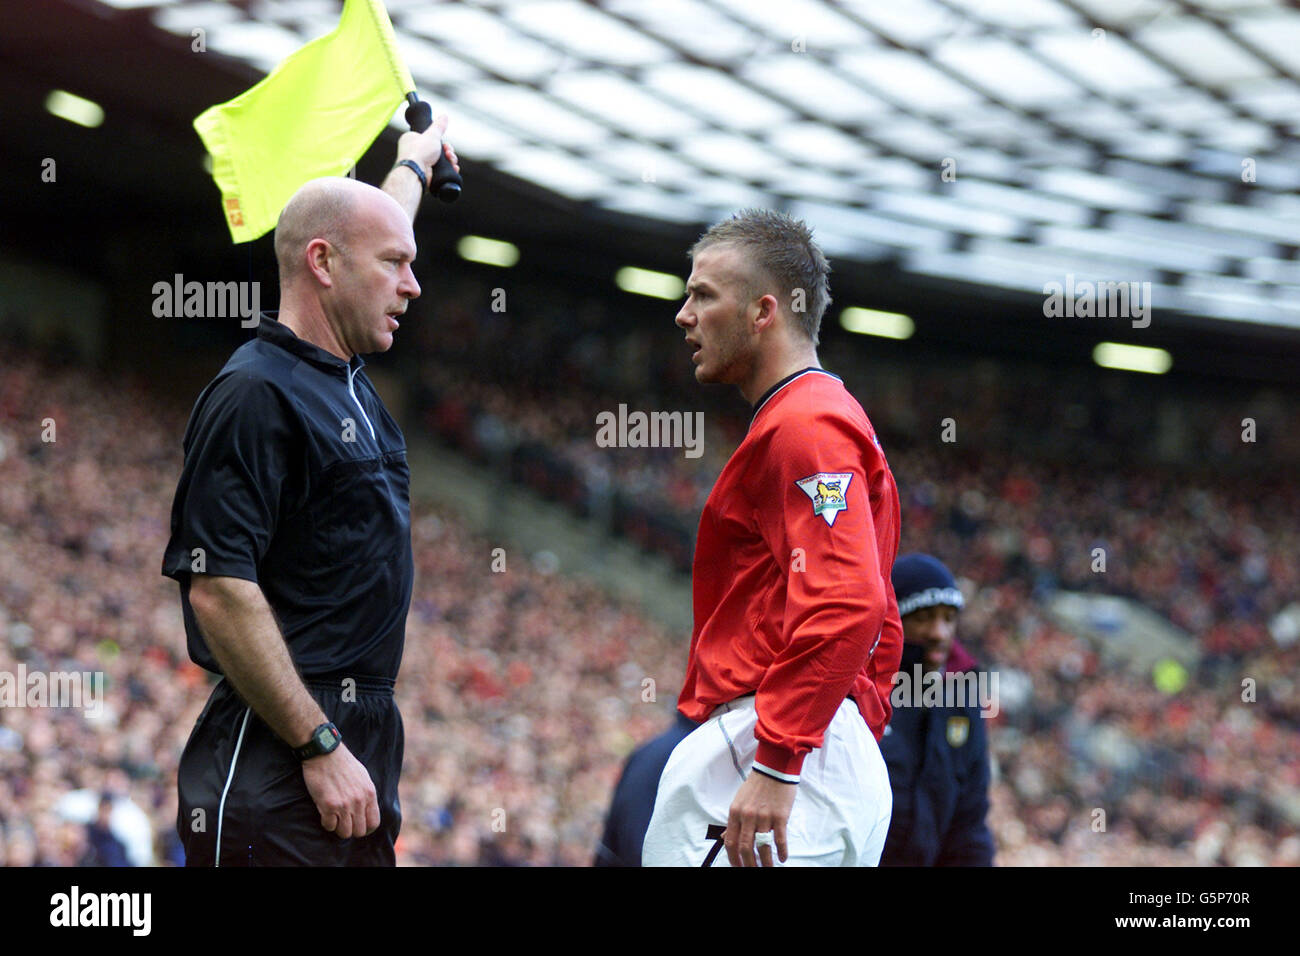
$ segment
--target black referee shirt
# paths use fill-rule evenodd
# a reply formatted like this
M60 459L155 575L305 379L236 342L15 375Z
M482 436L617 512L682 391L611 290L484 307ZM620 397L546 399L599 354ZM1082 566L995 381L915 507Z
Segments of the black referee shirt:
M220 672L197 626L189 598L190 573L235 577L258 583L276 617L298 670L306 677L344 674L395 679L401 661L413 576L409 512L409 474L403 435L364 373L360 355L348 363L299 338L269 314L262 313L256 338L239 347L197 400L184 435L185 462L172 508L170 537L161 571L180 583L189 654L202 668Z

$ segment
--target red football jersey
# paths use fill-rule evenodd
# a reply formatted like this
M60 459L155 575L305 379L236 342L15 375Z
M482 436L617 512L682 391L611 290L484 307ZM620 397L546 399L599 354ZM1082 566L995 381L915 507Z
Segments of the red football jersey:
M836 375L808 368L776 384L758 404L747 435L723 469L708 498L700 520L693 566L694 631L679 709L689 718L702 722L718 705L755 692L759 746L755 766L783 779L796 780L806 754L819 745L839 705L851 694L877 741L890 717L889 696L901 656L902 628L890 577L900 538L900 506L895 482L867 415Z

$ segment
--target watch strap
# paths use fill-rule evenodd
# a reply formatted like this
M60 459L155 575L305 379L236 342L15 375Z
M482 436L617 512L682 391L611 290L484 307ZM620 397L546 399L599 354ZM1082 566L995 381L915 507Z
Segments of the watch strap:
M333 752L341 742L341 734L332 721L320 725L313 731L307 743L299 747L294 748L294 752L300 761L304 761L313 757L324 755Z
M412 170L417 176L421 184L422 192L428 192L428 180L424 171L418 163L410 159L404 159L395 164L398 166L403 166Z

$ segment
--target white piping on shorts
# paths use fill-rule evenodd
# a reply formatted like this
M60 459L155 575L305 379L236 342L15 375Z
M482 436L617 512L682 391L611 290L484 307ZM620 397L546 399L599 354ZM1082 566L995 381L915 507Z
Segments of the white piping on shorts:
M251 710L246 708L245 713L232 757L229 773L220 798L217 826L215 862L214 866L219 868L220 862L222 826L226 796L233 780L237 760L241 747Z
M348 389L350 394L361 413L364 420L370 432L372 439L376 437L374 428L359 401L354 390L353 383L353 378L356 370L349 366L348 369Z

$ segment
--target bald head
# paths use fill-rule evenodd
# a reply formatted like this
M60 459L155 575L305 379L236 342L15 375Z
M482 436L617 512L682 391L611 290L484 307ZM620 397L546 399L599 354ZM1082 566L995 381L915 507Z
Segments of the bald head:
M356 232L366 227L376 215L391 217L395 214L405 220L406 214L393 198L374 186L345 177L326 177L309 181L297 191L282 210L275 229L274 244L282 288L305 270L305 249L315 239L324 239L337 248L347 250Z
M373 186L345 178L321 178L305 184L287 203L276 226L275 247L280 270L280 320L297 336L348 362L353 355L387 351L409 301L421 295L412 267L417 251L410 216L394 198Z

